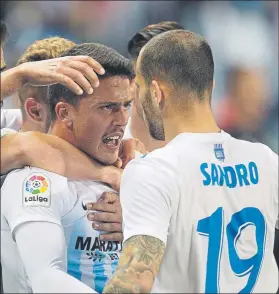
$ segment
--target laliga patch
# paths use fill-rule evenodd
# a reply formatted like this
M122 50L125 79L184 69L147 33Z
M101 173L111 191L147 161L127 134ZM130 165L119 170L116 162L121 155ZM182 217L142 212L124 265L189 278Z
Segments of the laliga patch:
M33 173L27 177L24 182L23 187L23 206L27 207L30 206L35 206L50 207L51 199L51 193L50 181L48 177L41 173Z

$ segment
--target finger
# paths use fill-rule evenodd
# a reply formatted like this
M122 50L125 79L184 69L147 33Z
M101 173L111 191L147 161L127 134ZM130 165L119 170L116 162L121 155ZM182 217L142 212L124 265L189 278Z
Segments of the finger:
M103 234L100 235L100 240L103 241L117 241L122 242L124 239L123 233L119 233L121 232L117 233Z
M86 206L88 210L92 210L99 211L115 213L117 211L118 207L117 205L107 203L103 202L97 202L93 203L88 203Z
M115 193L109 192L104 192L101 196L97 202L99 202L103 201L107 203L114 204L112 203L118 202L120 201L119 197L120 196Z
M99 74L102 75L106 72L105 71L101 64L94 59L88 56L70 56L67 58L73 59L71 60L81 61L86 63L95 71Z
M120 157L118 157L116 161L113 165L117 168L121 168L122 166L122 161Z
M77 70L82 73L93 87L98 87L99 85L99 78L89 65L83 62L75 61L71 61L68 65L73 68Z
M93 89L90 84L88 80L86 79L82 73L75 69L67 66L63 66L62 68L61 66L60 73L61 73L70 78L78 84L86 93L91 94L93 93Z
M99 222L114 223L120 223L122 222L122 218L121 213L117 214L111 213L103 212L101 213L91 213L87 214L87 217L89 221Z
M141 154L145 154L146 152L145 146L144 145L140 140L133 138L130 139L121 141L123 142L121 143L123 144L121 157L122 161L122 168L124 169L129 162L130 161L135 158L136 153L134 152L137 151L141 153Z
M76 94L78 95L82 95L84 92L82 88L74 81L69 77L58 73L53 75L53 81L54 79L55 83L58 83L68 88Z
M122 224L116 223L93 223L92 226L94 230L108 232L122 232Z

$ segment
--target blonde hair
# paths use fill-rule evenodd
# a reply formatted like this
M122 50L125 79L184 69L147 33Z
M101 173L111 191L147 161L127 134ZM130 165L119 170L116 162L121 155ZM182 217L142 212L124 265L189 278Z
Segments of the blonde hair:
M36 41L28 47L24 53L18 61L17 66L27 62L39 61L56 58L60 57L61 54L76 45L75 43L67 39L55 36L57 37L52 37ZM24 118L25 116L24 105L27 98L32 97L45 104L48 104L47 87L42 86L38 87L29 85L25 85L27 86L22 87L18 92L20 103L21 110Z
M17 64L21 64L27 62L38 61L50 59L55 58L59 58L62 53L76 45L75 43L67 39L59 37L55 36L57 37L52 37L36 41L28 47L24 53L20 58Z

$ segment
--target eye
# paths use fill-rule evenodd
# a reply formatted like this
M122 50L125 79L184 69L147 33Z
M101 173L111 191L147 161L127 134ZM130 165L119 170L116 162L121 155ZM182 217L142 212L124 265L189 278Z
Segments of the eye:
M114 106L115 105L104 105L100 107L102 108L100 109L105 110L112 110Z
M132 105L132 101L129 102L125 104L124 105L125 110L126 109L130 109Z

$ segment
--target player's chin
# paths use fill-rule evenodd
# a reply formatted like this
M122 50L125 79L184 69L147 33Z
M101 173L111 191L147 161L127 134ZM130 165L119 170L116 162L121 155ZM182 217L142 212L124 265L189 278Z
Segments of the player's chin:
M112 165L117 161L118 157L119 150L115 150L114 152L110 151L112 152L101 152L103 153L98 156L98 161L102 163L104 165L109 166L107 165Z

